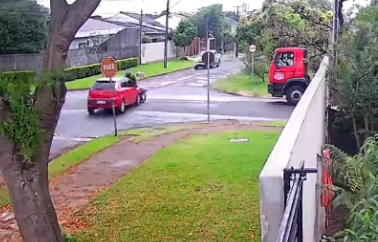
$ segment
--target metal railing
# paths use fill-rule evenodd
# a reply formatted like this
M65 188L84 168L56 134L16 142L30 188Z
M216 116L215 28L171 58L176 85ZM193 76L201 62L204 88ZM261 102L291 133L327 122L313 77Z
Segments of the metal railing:
M293 168L284 170L284 202L285 208L283 216L281 222L276 242L303 242L303 184L306 179L307 174L312 174L317 173L317 169L313 168L304 168L304 162L302 161L298 169Z

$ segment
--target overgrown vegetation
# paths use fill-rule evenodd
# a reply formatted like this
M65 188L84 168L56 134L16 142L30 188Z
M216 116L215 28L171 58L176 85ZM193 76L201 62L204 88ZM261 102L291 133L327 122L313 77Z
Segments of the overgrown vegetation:
M339 149L329 145L326 148L330 149L332 162L332 177L334 184L333 189L335 198L333 202L333 207L344 206L350 210L350 216L347 222L347 228L337 233L332 238L324 238L323 241L337 241L350 242L359 241L363 242L378 241L377 225L378 219L377 213L378 209L378 135L367 139L358 154L352 157L343 152Z
M19 154L17 155L23 156L23 165L31 165L33 154L39 148L41 141L41 133L43 132L40 121L40 111L33 107L33 98L30 90L34 83L34 78L28 75L23 75L23 78L15 78L12 76L1 75L0 78L0 99L10 112L8 118L0 123L0 131L4 136L13 141L15 148L19 150Z
M268 72L270 63L272 59L274 50L280 47L303 47L307 49L309 53L308 61L310 68L316 70L319 65L321 59L321 55L328 53L328 42L331 31L332 21L332 13L330 3L324 4L314 4L315 1L309 1L298 0L294 1L276 2L266 1L261 11L254 11L248 16L240 20L237 33L237 38L241 50L248 54L244 60L247 72L250 73L252 55L248 49L251 44L257 45L257 50L255 54L254 71L262 80Z

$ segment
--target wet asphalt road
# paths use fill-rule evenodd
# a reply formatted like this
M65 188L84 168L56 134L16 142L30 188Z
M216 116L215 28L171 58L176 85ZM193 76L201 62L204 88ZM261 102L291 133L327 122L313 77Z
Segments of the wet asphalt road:
M126 113L118 116L117 121L119 130L177 122L185 122L207 120L207 71L190 69L158 77L152 78L139 83L140 86L148 89L146 103L138 107L130 107ZM100 112L93 116L87 115L86 106L87 91L74 91L67 94L66 103L62 111L56 131L57 136L54 140L52 148L52 157L66 151L74 146L89 141L84 138L92 138L112 133L114 129L112 115ZM211 104L210 105L211 119L269 120L280 119L288 119L294 107L286 105L285 101L278 99L256 99L226 94L211 90L210 95ZM242 70L243 64L238 60L232 58L224 60L220 68L210 70L211 82Z

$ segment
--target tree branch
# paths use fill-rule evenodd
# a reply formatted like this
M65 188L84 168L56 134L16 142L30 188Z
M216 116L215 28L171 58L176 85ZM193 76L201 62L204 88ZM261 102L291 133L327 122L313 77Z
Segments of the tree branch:
M50 4L51 12L53 12L62 11L62 12L67 9L69 5L68 4L66 1L67 0L50 0Z
M282 2L277 2L275 1L274 3L282 4L282 5L290 7L295 13L299 15L304 19L308 20L309 21L313 23L311 24L322 26L328 28L330 30L332 30L332 26L331 26L327 24L310 17L309 16L305 14L297 8L292 5L288 3Z
M101 1L102 0L76 0L73 4L69 5L69 10L68 15L64 22L62 27L65 27L72 30L76 30L72 34L76 34L77 30L82 26L93 13L99 5Z

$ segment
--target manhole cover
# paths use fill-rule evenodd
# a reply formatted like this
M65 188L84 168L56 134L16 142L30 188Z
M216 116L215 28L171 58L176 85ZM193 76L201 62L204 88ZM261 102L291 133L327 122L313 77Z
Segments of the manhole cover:
M249 142L249 139L247 138L233 138L229 139L230 142L241 143L245 142Z

